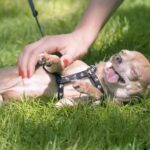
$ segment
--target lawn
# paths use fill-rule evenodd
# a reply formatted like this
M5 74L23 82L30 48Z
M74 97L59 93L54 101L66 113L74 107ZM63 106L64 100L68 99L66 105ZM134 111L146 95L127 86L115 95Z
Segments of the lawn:
M129 104L121 107L117 106L111 102L107 102L101 106L94 107L89 105L80 106L77 108L64 108L60 110L53 107L54 99L46 97L40 97L42 98L29 99L24 99L18 102L11 102L1 106L0 109L0 150L73 150L99 150L104 149L109 150L145 150L150 149L150 98L143 98L140 103L136 103L133 105ZM114 14L105 26L95 42L91 47L88 54L82 59L89 64L94 64L100 60L104 60L121 49L126 49L137 50L145 54L145 55L150 61L150 5L149 0L126 0ZM35 21L31 14L27 0L20 1L16 0L11 1L7 0L4 1L0 0L0 67L15 65L19 54L25 45L31 42L38 40L40 37ZM38 0L34 2L39 12L39 19L45 35L67 33L73 30L80 18L87 3L85 0L62 0Z

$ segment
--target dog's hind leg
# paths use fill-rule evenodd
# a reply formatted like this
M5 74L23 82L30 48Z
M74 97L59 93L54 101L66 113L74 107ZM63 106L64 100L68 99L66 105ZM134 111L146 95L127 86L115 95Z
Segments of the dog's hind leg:
M64 98L60 99L57 103L56 101L55 107L57 108L61 108L65 106L77 106L78 105L77 101L76 101L72 98L67 97L69 98Z
M75 80L71 82L73 83L72 84L75 89L79 92L87 94L97 100L100 99L103 94L95 87L91 84L85 81L81 80Z
M55 107L57 108L61 108L66 106L71 107L77 106L81 104L89 104L87 103L91 102L90 97L88 96L84 96L80 97L78 96L76 97L68 97L60 99L57 103L56 101Z

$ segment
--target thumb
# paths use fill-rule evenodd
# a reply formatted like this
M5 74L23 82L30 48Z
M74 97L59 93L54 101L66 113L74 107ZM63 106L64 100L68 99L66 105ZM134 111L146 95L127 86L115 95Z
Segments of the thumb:
M60 59L61 59L61 66L64 68L71 64L74 60L73 57L67 54L63 55Z

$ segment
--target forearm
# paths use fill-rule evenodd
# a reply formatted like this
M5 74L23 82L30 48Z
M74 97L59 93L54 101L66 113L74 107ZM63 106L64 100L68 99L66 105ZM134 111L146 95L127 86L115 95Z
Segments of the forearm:
M115 9L118 7L123 0L90 0L86 10L80 22L76 28L74 32L79 35L83 37L81 38L84 39L85 43L87 43L88 46L90 46L96 38L98 34L98 33L102 28Z

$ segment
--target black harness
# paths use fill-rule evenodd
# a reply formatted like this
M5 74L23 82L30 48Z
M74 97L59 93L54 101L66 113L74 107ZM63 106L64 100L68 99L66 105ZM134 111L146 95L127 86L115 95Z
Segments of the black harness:
M58 99L62 99L64 95L64 85L70 83L71 83L71 81L85 78L89 78L91 82L93 85L94 86L104 94L104 91L98 78L96 74L95 75L96 71L96 67L95 65L91 65L89 68L83 71L73 74L66 76L62 76L58 73L54 73L52 74L56 77L56 81L58 86ZM43 67L46 72L51 74L45 67L45 65L43 65Z

